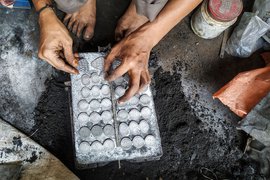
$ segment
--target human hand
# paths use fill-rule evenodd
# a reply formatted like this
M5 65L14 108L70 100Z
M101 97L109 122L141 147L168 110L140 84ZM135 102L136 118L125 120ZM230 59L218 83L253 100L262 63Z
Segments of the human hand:
M148 63L150 52L153 46L151 43L151 39L145 33L138 31L133 32L133 33L126 37L112 48L111 52L107 56L105 59L104 68L105 74L107 74L105 78L109 81L113 81L120 77L126 73L128 73L130 79L129 83L129 87L125 94L119 99L119 103L124 102L131 98L131 97L145 88L145 86L149 84L151 80L148 69ZM113 72L109 73L110 68L115 59L121 60L121 63Z
M72 48L73 41L69 34L68 30L65 27L55 14L52 9L48 8L41 12L39 20L40 26L40 40L38 57L46 61L50 64L57 69L73 74L78 74L78 70L76 68L78 65L78 55L73 53Z

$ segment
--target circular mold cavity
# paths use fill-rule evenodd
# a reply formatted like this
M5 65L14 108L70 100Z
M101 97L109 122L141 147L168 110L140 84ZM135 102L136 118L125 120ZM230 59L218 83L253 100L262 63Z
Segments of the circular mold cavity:
M89 151L90 153L90 144L89 143L84 141L85 142L81 142L79 146L79 151L84 154L88 153Z
M89 121L89 117L87 113L83 112L84 113L80 113L78 116L78 121L81 123L87 123L85 122Z
M103 144L103 146L105 149L112 150L115 148L115 144L113 140L109 139L106 139Z
M132 141L128 138L123 138L120 143L122 148L125 150L127 150L131 148L132 146Z
M104 134L109 137L113 137L114 135L114 127L111 125L106 125L103 129Z
M137 105L139 101L139 99L135 96L133 96L128 102L132 105Z
M98 151L103 149L103 145L98 141L94 141L91 145L91 150Z
M101 90L102 94L105 95L109 95L110 93L110 87L107 85L102 85Z
M132 120L138 121L140 118L140 113L137 109L133 109L131 110L130 110L129 114L129 118Z
M103 112L102 112L101 116L104 123L107 123L111 121L112 119L112 113L109 111L105 111Z
M100 115L101 114L99 114L96 112L92 112L89 117L90 121L96 124L100 122L102 119Z
M106 98L102 99L101 103L101 107L104 109L110 109L112 107L112 103L110 99Z
M129 126L125 123L121 123L119 126L119 133L123 136L129 136L130 134L130 130Z
M96 97L100 95L100 91L99 87L95 86L94 85L91 89L91 92L94 97Z
M138 122L132 121L131 121L129 125L129 127L131 134L136 135L140 134L140 128L138 124L136 123Z
M80 100L78 103L78 108L82 111L86 111L88 109L89 105L87 101L83 99L84 100Z
M118 116L120 120L121 121L126 121L128 117L128 112L125 110L121 110L118 112Z
M147 147L152 147L156 145L156 140L154 136L152 135L147 135L145 138L145 143Z
M81 76L81 81L83 85L87 85L90 84L90 76L86 74L85 74Z
M91 132L89 128L87 127L82 127L81 129L80 127L79 133L80 137L85 138L89 137Z
M116 95L120 97L124 95L126 90L125 89L125 88L121 86L117 86L115 90Z
M132 141L134 146L137 148L142 148L145 144L145 143L144 139L140 136L135 136Z
M148 133L150 126L149 128L149 124L145 121L147 120L142 120L139 124L139 125L141 132L146 134L147 133Z
M100 82L100 78L98 74L96 73L92 73L91 75L91 79L93 83L99 83Z
M89 105L91 106L89 107L93 110L96 110L100 108L100 102L99 101L94 99L94 100L91 101Z
M94 125L91 130L91 131L93 135L93 136L98 137L102 134L103 130L102 130L101 126L97 125Z
M151 100L150 96L149 96L146 94L140 96L140 101L141 103L147 105L145 104L149 104Z
M89 88L85 87L83 87L81 91L81 93L82 97L86 98L90 96L91 92L91 90Z
M143 107L141 110L141 114L143 118L147 119L151 117L152 113L151 109L148 107Z

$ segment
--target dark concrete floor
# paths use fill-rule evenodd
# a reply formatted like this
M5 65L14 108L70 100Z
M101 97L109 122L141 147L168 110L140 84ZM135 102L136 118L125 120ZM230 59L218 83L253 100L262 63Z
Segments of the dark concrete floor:
M223 60L218 57L222 36L211 40L204 40L193 34L190 28L190 17L187 17L179 24L154 48L150 63L150 68L152 76L152 86L154 90L156 107L161 135L164 154L160 161L139 163L122 162L122 168L118 170L118 164L113 162L105 166L89 170L75 170L73 164L73 158L70 127L70 120L68 98L68 93L62 83L69 80L69 75L56 71L49 76L45 84L46 89L37 89L36 97L40 97L36 102L26 106L21 105L20 94L12 92L6 95L10 87L8 82L10 73L2 70L1 83L6 86L0 92L0 116L29 135L36 131L32 138L50 151L60 159L82 179L147 179L156 179L160 178L167 179L204 179L199 170L204 167L216 173L220 179L251 179L257 176L257 167L242 153L244 140L235 129L235 125L239 119L218 101L212 99L212 94L241 71L252 69L263 66L257 54L248 59L239 59L227 56ZM17 52L16 56L23 56L26 62L36 61L37 41L37 28L36 15L31 12L23 11L12 11L2 10L0 14L1 27L17 28L24 33L11 44L9 40L19 35L15 32L3 32L0 37L5 43L1 44L0 53L1 63L6 64L3 55L7 52L14 51L13 46L22 50ZM121 16L128 5L128 1L98 1L98 14L95 38L89 43L75 38L74 48L80 52L94 51L98 45L105 45L113 40L113 34L117 19ZM38 62L39 71L51 73L50 68L42 62ZM36 77L41 79L42 85L45 78L37 73ZM23 17L18 20L14 19L18 13ZM27 56L28 50L31 45L31 57ZM30 110L22 116L25 107ZM30 83L26 86L31 88L32 84ZM61 12L58 17L62 17ZM24 17L27 21L23 21ZM28 37L26 40L24 35Z

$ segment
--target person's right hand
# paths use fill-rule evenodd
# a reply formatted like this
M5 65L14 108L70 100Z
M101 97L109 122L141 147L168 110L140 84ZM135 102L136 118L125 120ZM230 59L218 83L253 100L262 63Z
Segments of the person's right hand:
M57 69L73 74L78 74L78 70L76 68L78 65L78 55L74 54L72 48L73 42L70 36L68 31L62 23L57 17L52 9L48 8L40 13L39 23L40 25L40 40L38 56L42 59L46 61L50 64Z

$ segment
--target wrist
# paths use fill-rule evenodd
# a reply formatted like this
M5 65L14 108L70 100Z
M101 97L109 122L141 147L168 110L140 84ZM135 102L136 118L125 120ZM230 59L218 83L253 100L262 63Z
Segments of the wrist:
M49 23L48 21L50 21L50 19L55 18L57 18L53 10L54 9L47 7L49 8L44 9L41 13L40 11L39 18L39 24L42 25L44 21L46 24Z
M138 32L143 34L143 36L146 41L149 45L151 49L156 45L157 45L159 41L160 41L162 37L161 38L157 30L160 28L156 28L155 25L150 22L148 23L147 23L138 29Z

